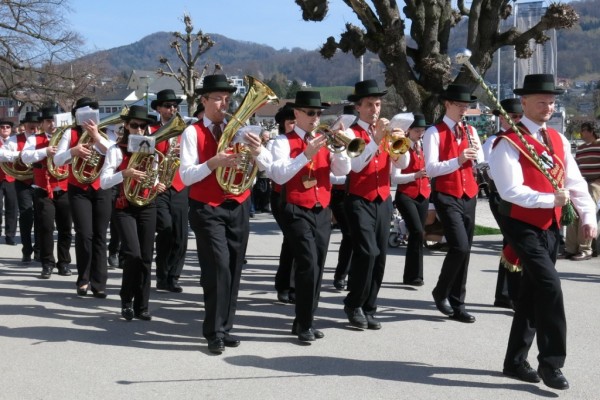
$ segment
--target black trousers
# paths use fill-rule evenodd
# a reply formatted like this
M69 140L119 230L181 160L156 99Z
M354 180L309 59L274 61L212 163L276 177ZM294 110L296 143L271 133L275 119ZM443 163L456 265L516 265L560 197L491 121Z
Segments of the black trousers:
M68 194L76 236L75 237L76 259L78 274L76 285L80 287L90 284L93 291L104 291L106 287L107 276L107 245L106 241L107 231L112 210L112 200L111 189L101 190L95 190L90 186L85 190L73 185L69 185Z
M396 206L402 217L406 225L408 232L408 239L405 260L405 264L403 276L403 282L408 283L417 279L423 279L423 256L424 234L424 226L428 211L429 199L420 195L414 199L401 192L397 191L395 198Z
M109 225L110 235L110 239L108 245L108 249L109 255L118 254L120 250L120 240L119 233L118 229L116 225L116 210L114 207L115 202L120 193L120 185L117 185L112 188L112 194L111 192L113 208Z
M292 244L295 270L294 274L296 298L295 308L296 320L299 330L306 330L312 327L315 312L318 306L322 278L331 232L331 212L329 208L317 207L310 209L285 202L282 211L282 226L284 233Z
M495 294L495 301L507 302L511 301L515 304L518 299L522 272L509 272L500 262L499 265ZM491 211L502 232L502 228L500 220L500 216L498 209L500 198L499 194L493 190L489 190L489 205ZM503 247L507 242L503 235Z
M121 254L125 260L122 278L122 284L120 292L122 307L128 307L132 306L136 314L148 311L151 277L151 270L154 248L154 239L156 228L156 208L154 202L142 207L130 206L124 209L115 210L116 225L121 239Z
M275 278L275 288L278 292L292 289L292 271L294 268L294 258L291 245L289 240L284 233L280 252L279 263ZM283 233L282 220L282 203L281 194L275 191L271 191L270 201L272 213L279 227Z
M559 229L556 223L546 231L523 222L501 215L501 225L508 243L514 248L523 265L523 274L520 293L513 319L504 362L505 367L513 367L521 363L526 359L535 335L537 334L538 360L540 364L553 368L563 368L566 355L566 335L567 327L560 278L555 266L559 243Z
M4 229L5 237L14 238L16 233L18 212L18 205L17 196L15 188L15 182L0 181L0 225L2 221L2 211L3 209L5 218Z
M203 336L209 340L219 337L226 337L232 328L237 306L237 301L243 263L247 246L249 234L249 219L250 197L240 204L232 200L227 201L216 207L190 199L190 210L189 215L190 225L196 236L197 254L201 270L201 284L204 293L205 315L203 326Z
M39 250L37 244L31 244L33 243L37 243L37 234L34 227L34 188L29 184L17 180L15 183L19 212L19 227L21 239L23 256L24 255L30 256L35 250ZM34 232L34 240L32 243L32 229Z
M463 197L459 198L439 192L432 192L432 198L436 211L443 226L446 239L449 246L448 252L444 260L436 286L433 291L433 295L436 300L447 298L454 309L464 311L464 303L466 292L466 285L471 248L475 224L476 197L470 198Z
M384 200L378 198L372 201L350 194L345 198L345 208L349 221L352 240L354 247L349 275L348 286L349 292L344 301L345 305L350 308L362 308L366 314L375 314L377 307L376 303L378 295L384 276L392 208L391 196Z
M72 238L72 218L68 195L66 191L54 191L52 200L49 198L46 190L36 187L34 196L35 206L36 225L38 233L38 241L40 249L40 257L42 265L52 267L57 266L68 266L71 262L70 250ZM54 257L54 234L55 226L58 233L57 240L57 258Z
M345 190L338 190L334 189L331 193L330 207L342 234L342 238L338 252L338 262L335 269L334 278L336 280L345 280L349 273L353 251L352 246L352 242L349 223L344 206L344 200L346 196Z
M256 182L252 189L252 197L254 206L256 212L267 212L269 208L271 187L269 178L265 178L257 177Z
M186 187L180 193L171 187L164 192L158 195L156 199L156 213L157 217L156 228L156 277L157 283L167 283L168 280L177 280L179 277L184 266L187 248L188 226L188 188Z

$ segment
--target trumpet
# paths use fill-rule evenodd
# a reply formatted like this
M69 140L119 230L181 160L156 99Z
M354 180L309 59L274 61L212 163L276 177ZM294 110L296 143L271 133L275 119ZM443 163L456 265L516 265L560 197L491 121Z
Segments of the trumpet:
M314 137L314 133L320 133L326 137L327 145L327 149L332 153L336 154L345 151L350 158L354 158L360 155L365 150L365 141L361 138L356 138L352 139L342 134L337 134L333 133L328 124L321 124L310 134Z
M411 140L407 137L396 137L388 133L384 138L384 150L388 152L391 157L396 157L404 154L410 149L411 145Z

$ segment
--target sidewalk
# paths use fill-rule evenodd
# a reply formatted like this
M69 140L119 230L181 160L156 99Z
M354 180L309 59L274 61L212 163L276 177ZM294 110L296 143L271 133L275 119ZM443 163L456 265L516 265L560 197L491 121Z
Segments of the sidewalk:
M341 234L336 230L332 235L320 304L315 324L327 337L305 346L290 334L294 306L276 303L273 283L282 236L270 214L259 214L251 222L252 231L243 274L234 332L242 341L240 348L228 348L221 357L210 354L201 335L203 312L194 239L190 240L187 262L182 278L183 294L152 291L150 305L153 321L125 321L120 318L120 270L109 270L108 299L78 298L75 293L75 277L52 276L48 281L39 279L40 267L38 263L20 264L20 246L0 245L0 363L1 399L66 399L85 397L143 399L157 398L182 399L292 399L304 397L312 399L533 399L559 396L566 399L596 399L600 388L597 363L600 353L597 337L600 329L597 306L600 302L599 258L581 262L559 261L569 327L567 364L563 370L572 388L559 393L540 384L528 384L500 375L512 311L492 307L501 238L497 235L476 237L471 257L466 308L478 318L476 324L463 324L447 319L435 309L431 295L445 253L426 251L425 286L417 289L400 284L406 248L389 249L386 275L380 295L379 314L384 327L378 331L360 331L349 327L342 310L344 293L335 291L331 285ZM477 223L486 225L482 218L490 211L485 201L478 201ZM533 348L528 361L537 368L537 350Z

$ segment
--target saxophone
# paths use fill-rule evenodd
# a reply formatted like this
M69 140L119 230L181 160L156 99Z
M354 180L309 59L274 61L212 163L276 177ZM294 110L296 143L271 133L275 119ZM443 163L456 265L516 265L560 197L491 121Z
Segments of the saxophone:
M277 103L278 99L274 92L265 84L261 81L251 76L246 76L249 88L247 93L236 112L231 117L231 119L224 129L218 144L217 153L221 152L230 147L232 148L234 153L240 153L241 162L235 167L218 167L216 171L216 175L219 186L226 192L234 195L238 195L250 188L258 171L258 167L253 160L251 153L247 146L242 143L232 143L237 132L254 113L264 105L269 102Z

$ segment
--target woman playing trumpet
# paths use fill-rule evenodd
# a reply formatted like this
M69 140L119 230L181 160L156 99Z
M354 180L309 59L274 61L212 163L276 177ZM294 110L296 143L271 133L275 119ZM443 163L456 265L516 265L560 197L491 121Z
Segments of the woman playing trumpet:
M119 194L115 203L115 221L122 242L120 251L125 260L120 293L122 309L121 314L127 321L136 318L147 321L151 320L151 316L148 311L151 276L151 267L154 248L154 237L156 226L156 209L154 201L142 206L133 205L127 200L123 186L123 178L132 178L135 182L140 183L146 179L148 173L129 167L129 161L132 154L127 148L130 135L144 135L146 127L154 120L148 116L146 107L140 106L131 106L128 115L125 119L125 130L121 140L109 149L100 176L100 184L103 189L108 189L116 185L121 185ZM164 192L165 188L164 184L157 182L159 192Z

